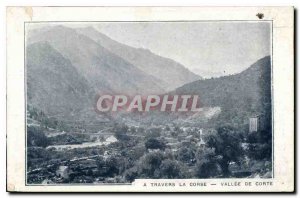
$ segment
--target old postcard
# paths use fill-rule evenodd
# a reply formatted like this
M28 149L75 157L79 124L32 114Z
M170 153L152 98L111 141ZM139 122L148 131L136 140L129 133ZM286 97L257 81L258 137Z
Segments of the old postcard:
M7 191L14 192L294 192L294 7L7 7Z

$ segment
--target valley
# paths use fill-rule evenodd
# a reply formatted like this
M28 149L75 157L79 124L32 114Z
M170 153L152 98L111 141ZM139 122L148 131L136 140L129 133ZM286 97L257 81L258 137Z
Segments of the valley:
M28 184L109 183L130 183L139 178L157 179L194 178L251 178L255 177L268 178L272 177L272 125L271 68L270 56L262 57L240 73L207 79L193 73L180 63L155 54L149 50L131 47L113 40L93 28L72 28L60 25L42 29L36 29L28 34L26 50L27 92L26 130L27 142L26 152L27 158L27 180ZM115 110L101 111L97 108L100 96L118 96L111 107ZM195 102L182 98L183 107L172 101L162 100L161 96L195 96ZM119 110L128 106L129 98L136 98L131 107L131 111ZM163 111L156 111L152 108L162 106ZM149 96L149 100L142 100L141 95ZM172 111L177 107L186 111ZM135 103L141 101L140 106ZM192 107L198 111L191 111Z

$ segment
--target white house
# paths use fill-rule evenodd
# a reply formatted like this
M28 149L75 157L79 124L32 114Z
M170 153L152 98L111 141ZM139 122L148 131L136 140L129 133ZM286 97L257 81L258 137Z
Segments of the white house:
M69 170L68 166L59 166L58 170L56 171L56 175L59 177L66 179L70 178L69 177Z
M108 144L113 143L118 141L115 136L112 135L108 137L108 139L107 137L105 141L107 145Z

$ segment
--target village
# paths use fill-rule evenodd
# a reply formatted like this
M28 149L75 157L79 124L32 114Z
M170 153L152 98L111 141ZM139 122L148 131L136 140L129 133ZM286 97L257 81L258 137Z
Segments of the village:
M27 183L41 184L64 183L130 183L139 178L201 178L232 177L271 177L271 163L267 160L257 160L249 151L259 145L255 142L259 134L259 118L255 116L250 118L248 128L245 133L236 131L231 127L216 128L205 125L175 124L177 123L143 125L112 123L99 127L91 125L89 130L77 128L68 131L60 130L49 127L43 127L38 123L30 121L28 125L27 158ZM231 156L235 155L240 164L233 160L224 161L228 152Z
M52 159L47 162L43 161L44 167L34 168L27 171L28 178L35 178L32 182L36 183L38 179L40 183L44 184L55 183L63 183L70 180L82 183L101 182L109 182L117 180L125 180L121 177L101 177L101 175L105 175L109 168L106 164L107 161L114 157L120 157L122 150L127 149L126 152L134 152L136 148L141 148L145 153L158 152L159 150L163 150L163 152L171 152L174 154L182 147L189 146L192 144L197 147L205 146L205 134L212 133L213 129L205 130L193 127L176 127L168 126L164 127L160 126L145 130L137 126L133 126L126 128L125 134L108 133L113 129L107 128L106 130L95 133L85 133L79 132L75 133L57 132L50 132L46 133L46 137L53 139L57 138L62 139L62 137L67 135L74 138L84 136L86 137L82 143L57 145L50 145L45 148L46 151L58 154L60 153L70 157L64 160ZM147 139L149 143L149 140L157 140L162 143L162 147L155 141L150 145L146 145ZM125 141L127 143L126 148L122 148ZM128 141L125 139L129 139L132 145L128 145ZM84 153L84 155L80 157L79 153ZM92 153L88 157L87 153ZM145 155L143 153L139 155Z

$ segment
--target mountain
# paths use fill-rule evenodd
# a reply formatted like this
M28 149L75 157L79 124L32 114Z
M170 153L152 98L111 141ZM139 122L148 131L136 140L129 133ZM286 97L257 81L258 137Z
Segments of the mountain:
M270 126L271 116L271 66L270 57L268 56L259 60L244 71L238 74L216 78L196 81L185 85L175 90L172 94L186 94L190 95L192 94L199 95L200 100L202 107L220 107L222 112L219 118L224 124L242 125L247 123L250 116L260 116L263 121L265 126Z
M93 108L96 94L124 94L128 95L139 94L163 94L172 87L188 82L182 86L168 93L182 95L199 95L202 106L207 108L206 114L209 119L213 118L212 114L218 114L216 125L226 124L243 125L248 122L249 117L258 115L263 118L265 125L269 126L271 118L271 68L270 57L266 57L259 60L244 71L238 74L216 78L196 80L200 77L190 72L181 65L171 60L156 55L147 50L130 47L119 43L98 32L92 28L74 29L61 26L52 26L42 31L33 29L27 40L26 57L28 105L35 107L50 116L68 118L73 122L78 120L89 121L102 116L96 114ZM175 119L168 114L158 116L152 112L147 118L151 123L154 119L166 122L167 116L170 122ZM197 122L198 116L204 116L200 113L193 116L192 121ZM140 117L145 121L146 117Z
M83 35L78 33L73 29L62 26L53 26L44 31L32 30L33 31L27 41L30 44L40 42L47 42L65 58L69 60L79 73L87 80L89 85L93 88L95 92L99 94L108 93L121 93L130 95L137 94L162 93L165 91L157 82L156 78L144 72L130 63L106 49L98 43Z
M80 111L91 106L92 103L91 98L95 95L93 89L90 88L88 83L75 68L70 61L65 58L56 50L46 42L39 42L27 46L26 53L27 88L27 103L28 105L38 109L49 115L54 115L57 117L72 117L72 115L78 115Z
M78 28L77 31L82 34L90 38L110 51L115 54L137 67L146 73L151 75L158 79L161 86L167 90L172 90L187 83L195 81L201 79L201 77L193 73L186 68L182 65L170 59L159 56L146 49L132 47L118 42L112 39L96 30L92 27L88 27L86 28Z

